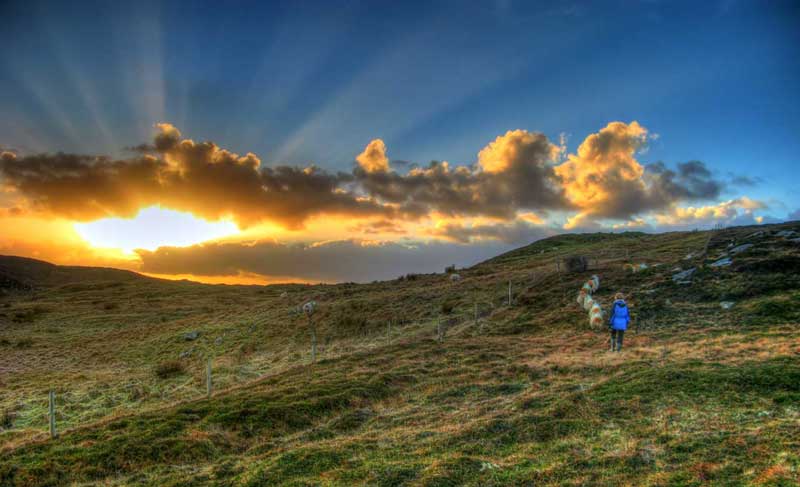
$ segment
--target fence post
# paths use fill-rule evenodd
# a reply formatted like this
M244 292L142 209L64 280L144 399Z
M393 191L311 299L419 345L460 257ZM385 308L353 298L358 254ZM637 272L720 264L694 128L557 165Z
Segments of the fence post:
M311 355L312 363L316 363L317 347L317 339L316 330L312 320L309 315L309 323L311 327L312 338L312 342Z
M392 319L388 320L387 335L387 340L390 340L391 338L392 324Z
M211 356L206 361L206 397L211 398L211 395L214 390L214 385L211 379Z
M437 318L437 341L442 342L443 340L443 332L442 328L441 317Z
M508 306L511 307L512 303L512 285L510 279L508 282Z
M55 420L55 394L53 390L49 390L49 430L51 439L57 438L57 434Z
M478 304L476 298L474 301L474 321L476 325L478 322Z

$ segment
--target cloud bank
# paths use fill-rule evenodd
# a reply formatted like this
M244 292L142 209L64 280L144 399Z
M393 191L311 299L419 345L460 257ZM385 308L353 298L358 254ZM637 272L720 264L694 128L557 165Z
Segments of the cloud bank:
M266 221L290 228L302 228L308 218L323 215L415 221L435 214L451 217L489 217L513 222L521 212L573 212L573 225L601 219L625 220L650 211L669 209L679 202L717 199L724 187L700 160L680 163L673 170L660 162L644 166L635 158L647 141L648 131L636 122L613 122L585 139L574 154L564 155L564 146L552 143L544 134L515 129L497 137L478 152L474 164L456 166L440 161L402 171L393 170L384 141L373 139L356 158L351 172L330 172L311 166L264 165L255 154L238 155L210 142L197 142L185 138L172 124L160 123L153 141L136 147L137 156L126 159L63 153L20 156L6 151L0 158L0 174L5 189L17 195L27 210L83 221L113 216L131 217L142 207L157 205L191 213L211 221L228 217L244 228Z

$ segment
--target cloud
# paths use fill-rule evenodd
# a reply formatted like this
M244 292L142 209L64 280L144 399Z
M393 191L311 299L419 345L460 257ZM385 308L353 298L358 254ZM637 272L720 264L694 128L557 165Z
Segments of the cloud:
M730 184L734 186L745 187L754 187L762 183L763 179L759 177L752 177L744 175L736 175L730 174Z
M246 273L267 276L291 276L306 281L351 281L366 282L379 279L390 279L409 273L442 272L444 263L453 263L460 266L473 264L488 258L503 250L508 250L504 245L469 246L441 243L421 244L343 240L311 244L286 244L273 241L260 241L249 243L213 243L184 247L162 247L155 251L138 251L142 262L141 271L156 274L190 274L206 276L232 276Z
M677 170L671 170L661 162L644 167L637 161L636 156L645 146L648 139L648 130L635 121L628 124L621 122L612 122L598 132L590 135L581 143L576 154L569 154L566 162L555 167L555 171L561 180L567 197L581 212L572 218L566 228L574 228L595 219L626 219L651 211L669 207L680 201L710 199L718 197L723 187L700 160L677 164Z
M260 159L252 153L241 156L223 149L211 142L195 142L189 139L180 139L180 132L170 124L159 124L153 148L157 154L146 154L128 159L117 160L101 157L58 153L17 157L4 153L0 162L0 171L5 187L22 195L33 210L83 221L112 216L133 217L141 207L157 205L188 212L210 220L230 217L244 228L265 220L276 222L290 228L299 228L308 217L320 214L335 214L353 216L389 215L393 210L341 189L342 184L352 180L352 176L342 173L333 174L311 167L276 166L262 168Z
M389 171L389 160L386 154L386 146L382 139L373 139L366 147L363 152L359 154L356 158L358 166L368 173L380 172L384 173Z
M241 156L208 141L198 142L183 137L179 129L168 123L159 123L152 143L133 147L136 156L124 159L62 153L21 156L5 151L0 158L0 174L4 188L18 196L13 205L25 211L44 213L84 221L114 216L133 217L140 208L156 205L190 213L209 220L231 219L244 229L266 221L291 229L301 229L309 218L327 215L400 221L416 221L436 215L452 218L488 218L513 223L521 213L534 211L544 216L553 211L574 212L565 228L588 228L598 219L626 220L653 210L665 210L681 202L716 199L724 187L700 160L680 163L673 169L660 162L644 166L635 159L649 138L647 129L635 122L613 122L585 139L574 154L566 154L565 137L554 145L544 134L515 129L500 135L480 150L473 165L452 166L447 162L433 161L425 166L400 165L402 173L392 168L384 141L374 138L356 158L352 172L333 172L309 166L266 165L252 152ZM495 231L496 238L507 241L511 226ZM488 227L472 235L491 235Z
M400 213L410 217L424 215L435 212L451 216L487 216L496 218L513 219L519 210L568 209L569 205L564 196L551 164L562 149L550 142L543 134L516 130L499 137L479 152L477 165L452 167L448 162L434 161L423 167L414 167L404 175L394 171L366 171L360 163L354 170L355 180L368 196L397 207Z
M764 222L763 218L755 215L756 210L768 209L767 205L763 202L745 197L741 197L712 205L693 207L672 207L668 212L655 214L654 218L659 227L673 229L684 229L721 224L728 226L735 225L750 225Z
M557 234L558 230L552 227L544 225L540 222L534 223L521 218L509 223L499 223L467 224L455 222L441 225L427 231L427 235L465 244L488 240L494 240L509 244L518 244L528 243Z

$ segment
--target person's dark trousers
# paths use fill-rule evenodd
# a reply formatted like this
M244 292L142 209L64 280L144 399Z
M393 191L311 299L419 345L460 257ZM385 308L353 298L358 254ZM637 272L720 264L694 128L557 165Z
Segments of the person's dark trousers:
M610 329L611 339L611 351L620 351L622 347L623 343L624 330L620 330Z

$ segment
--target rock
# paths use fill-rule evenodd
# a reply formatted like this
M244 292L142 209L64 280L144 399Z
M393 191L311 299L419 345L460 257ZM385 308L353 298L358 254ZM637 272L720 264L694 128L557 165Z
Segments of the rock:
M450 275L450 281L452 282L456 282L461 280L461 275L457 273L454 273Z
M733 248L728 252L732 255L735 255L746 251L753 247L753 244L743 244Z
M679 267L679 266L672 269L671 272L676 273L683 271L682 267Z
M285 291L280 294L280 298L284 299L288 297L288 292Z
M776 233L776 236L785 238L790 237L795 237L797 234L797 232L790 230L783 230L781 231Z
M684 282L690 280L695 272L696 272L696 268L691 268L677 273L672 276L673 281L677 282L684 281Z
M187 350L187 351L182 352L179 354L179 358L183 359L191 356L192 352L191 350Z
M735 303L731 301L721 301L720 304L721 308L726 310L731 309L734 305Z
M789 241L796 244L800 244L800 238L792 238L794 239L789 239Z
M732 260L729 256L725 258L721 259L714 262L714 263L710 264L711 267L721 267L728 266L732 264Z
M762 231L757 231L745 237L745 239L758 238L760 238L764 236L766 232Z
M676 283L679 285L691 285L692 283L692 281L677 281Z
M184 334L184 339L187 341L191 341L195 340L199 337L201 333L198 331L192 331Z
M573 273L584 272L588 269L589 262L587 257L583 256L574 255L565 258L564 262L567 272Z
M222 337L217 337L214 342L217 346L221 345L223 341Z
M686 255L683 260L690 260L695 257L695 255L694 253L690 253Z

